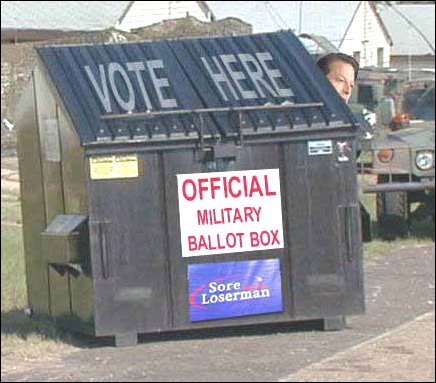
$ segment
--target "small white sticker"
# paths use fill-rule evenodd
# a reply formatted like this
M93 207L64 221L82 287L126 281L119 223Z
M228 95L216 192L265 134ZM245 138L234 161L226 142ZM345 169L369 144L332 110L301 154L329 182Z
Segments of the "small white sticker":
M312 141L308 142L308 152L309 156L322 155L329 155L333 154L333 142L330 140L325 140L321 141Z
M349 142L337 142L338 157L338 161L341 162L349 162L352 155L352 150Z

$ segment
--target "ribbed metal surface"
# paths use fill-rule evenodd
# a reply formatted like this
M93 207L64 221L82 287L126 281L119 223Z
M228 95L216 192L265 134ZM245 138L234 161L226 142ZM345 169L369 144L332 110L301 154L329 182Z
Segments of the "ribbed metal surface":
M270 132L276 130L292 133L292 129L329 128L352 123L351 114L316 66L306 50L292 33L286 32L234 37L209 38L108 45L49 47L39 49L39 54L71 118L83 144L100 140L146 140L206 136L219 138L232 137L240 131L261 131ZM242 110L230 114L225 110L207 111L203 113L185 113L188 110L247 107L248 106L287 105L286 109ZM180 114L158 113L178 110L186 111ZM289 103L294 103L296 107L289 108Z

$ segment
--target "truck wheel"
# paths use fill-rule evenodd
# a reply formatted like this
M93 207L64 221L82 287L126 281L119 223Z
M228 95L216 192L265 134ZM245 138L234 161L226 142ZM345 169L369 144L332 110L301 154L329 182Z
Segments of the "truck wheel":
M408 216L409 208L407 192L391 192L387 193L381 193L377 194L377 218L381 237L385 239L393 239L406 236L408 232ZM387 176L380 176L378 182L379 183L384 183L388 182Z

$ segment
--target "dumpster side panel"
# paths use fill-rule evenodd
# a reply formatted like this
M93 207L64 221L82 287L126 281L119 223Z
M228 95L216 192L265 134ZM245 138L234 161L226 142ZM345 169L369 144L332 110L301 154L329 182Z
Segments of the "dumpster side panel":
M80 141L67 116L58 104L58 116L60 131L61 149L63 160L61 165L62 179L64 191L63 190L65 209L65 214L75 214L88 215L88 198L86 186L87 184L86 169L84 157L84 151L80 144Z
M291 260L292 288L295 305L295 314L297 318L320 318L360 313L363 305L362 294L359 290L361 286L361 277L356 268L361 262L361 254L355 250L353 258L346 257L343 215L339 214L339 206L357 206L356 178L352 176L353 161L343 164L338 162L336 153L332 155L309 156L307 142L290 145L285 154L286 162L288 164L287 193L289 209L289 232L291 251Z
M59 122L58 105L54 95L49 85L48 79L41 68L37 67L35 71L35 75L38 123L41 152L42 174L41 172L44 187L45 209L46 218L48 223L52 221L56 215L65 212L64 195L65 191L62 165L66 160L63 153L61 143L61 130L63 126ZM65 249L50 246L42 249L45 251L44 257L47 261L50 298L50 311L53 316L71 315L71 295L69 279L68 275L59 275L48 266L53 260L65 261L67 256Z
M23 226L23 234L26 270L28 305L41 313L49 314L48 279L48 271L42 250L42 242L40 234L46 227L45 208L43 186L41 178L41 157L40 148L38 144L39 140L34 83L32 74L32 80L24 92L18 110L24 114L17 116L17 148L19 160L20 186Z
M61 167L62 155L60 145L60 136L56 104L56 102L46 81L40 69L36 68L35 73L38 123L40 140L42 167L42 173L44 188L44 193L47 222L51 222L57 213L64 213L64 205Z
M61 165L65 213L70 214L80 214L84 216L88 216L88 209L87 172L84 155L84 151L80 144L79 138L71 123L63 109L58 104L58 117L60 130L61 150L63 159ZM70 305L71 305L72 314L83 321L90 323L93 317L92 286L92 282L90 273L89 231L81 233L80 244L80 248L73 252L73 259L69 260L77 263L81 265L83 272L75 276L69 276L69 283L71 299Z
M135 178L124 179L90 180L89 184L90 196L90 230L96 333L102 335L156 331L168 327L169 302L166 268L166 247L164 203L164 191L160 174L160 159L158 154L144 154L139 157L140 175Z

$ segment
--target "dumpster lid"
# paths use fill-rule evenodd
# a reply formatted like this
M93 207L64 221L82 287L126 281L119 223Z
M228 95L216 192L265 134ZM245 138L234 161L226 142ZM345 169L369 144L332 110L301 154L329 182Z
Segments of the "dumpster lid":
M269 132L276 130L290 133L294 130L317 128L321 129L353 124L352 115L296 36L290 30L275 33L230 37L185 39L108 45L56 46L36 49L64 105L83 144L132 140L176 139L208 136L220 138L231 137L244 131Z
M42 234L46 236L66 236L71 235L75 231L76 231L79 226L87 220L86 216L75 214L59 214L55 216L55 217L47 227Z

